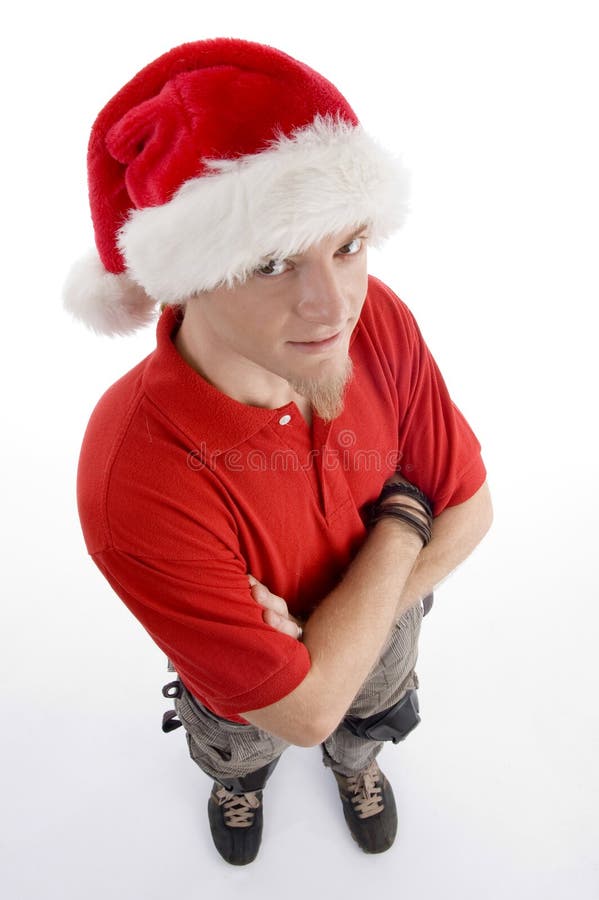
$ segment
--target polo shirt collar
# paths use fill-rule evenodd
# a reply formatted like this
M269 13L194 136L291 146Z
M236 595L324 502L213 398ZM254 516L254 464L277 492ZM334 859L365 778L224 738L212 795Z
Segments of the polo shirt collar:
M157 347L150 356L143 378L145 393L172 422L176 424L187 437L211 450L225 452L241 444L268 426L278 424L281 417L287 414L300 415L299 410L293 401L275 409L263 408L241 403L215 388L184 360L174 345L174 339L182 320L182 307L168 305L164 308L158 320L156 331ZM332 423L323 421L314 413L313 418L314 434L319 443L326 443ZM350 350L361 329L361 320L359 320L350 338Z
M293 402L276 409L262 408L241 403L215 388L184 360L175 347L173 340L181 322L180 307L166 306L161 314L156 328L157 344L156 350L151 354L143 376L146 395L159 407L162 412L188 436L212 449L226 451L242 443L267 426L278 421L285 413L297 408Z

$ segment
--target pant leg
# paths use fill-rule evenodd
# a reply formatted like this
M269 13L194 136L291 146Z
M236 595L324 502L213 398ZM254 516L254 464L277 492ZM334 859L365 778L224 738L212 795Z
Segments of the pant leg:
M289 745L286 741L254 726L235 723L217 716L206 708L182 685L181 696L174 701L177 713L185 729L188 747L191 758L205 773L229 788L236 781L264 769L263 780L268 778L282 753ZM237 785L236 793L244 792L242 783ZM248 788L257 789L264 785Z
M415 667L418 654L418 641L423 615L423 604L419 603L406 611L394 625L378 660L367 677L346 714L364 718L387 709L397 703L409 689L418 689L419 683ZM383 743L356 736L345 727L343 721L323 744L323 763L344 775L350 775L366 767L378 754L383 747Z

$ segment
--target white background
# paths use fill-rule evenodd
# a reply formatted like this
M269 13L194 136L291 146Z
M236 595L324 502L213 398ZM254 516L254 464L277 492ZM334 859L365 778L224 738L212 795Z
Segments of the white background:
M26 3L4 17L2 60L2 404L2 765L2 895L9 900L161 900L172 897L365 897L578 900L599 898L596 527L597 486L596 337L598 215L598 34L592 1L367 2L104 2L100 4ZM165 660L87 559L76 513L74 486L78 451L87 419L101 392L154 347L153 329L129 339L97 338L62 313L60 291L68 267L92 242L86 195L85 149L92 120L105 102L144 65L179 42L231 35L273 44L321 71L346 95L368 130L401 156L412 173L412 213L404 230L371 260L371 271L386 280L413 310L454 396L481 439L495 506L494 529L466 564L439 591L422 633L419 666L423 723L403 745L385 748L380 759L399 800L400 834L392 850L374 858L361 853L347 833L333 777L322 767L318 750L289 749L267 787L263 847L255 864L239 871L222 862L211 844L205 808L211 781L189 762L182 732L160 732Z

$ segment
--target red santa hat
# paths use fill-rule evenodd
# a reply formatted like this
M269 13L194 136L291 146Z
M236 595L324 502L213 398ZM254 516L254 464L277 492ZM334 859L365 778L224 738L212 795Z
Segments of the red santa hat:
M64 298L67 309L99 333L128 334L153 318L156 304L178 304L201 291L240 282L269 259L296 255L325 237L368 223L372 243L378 244L402 223L406 209L407 177L400 163L365 133L350 105L332 84L308 66L269 46L228 38L187 43L168 52L140 71L104 108L93 125L88 152L89 196L97 250L74 266L65 285Z

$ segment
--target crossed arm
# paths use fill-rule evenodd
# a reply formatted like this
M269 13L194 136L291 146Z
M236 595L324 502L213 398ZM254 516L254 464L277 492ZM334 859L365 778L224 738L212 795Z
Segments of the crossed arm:
M323 600L304 625L304 642L311 656L311 669L298 687L283 699L265 708L242 713L248 721L295 744L309 746L319 743L330 734L341 720L382 649L390 628L403 613L438 586L472 551L489 529L492 521L492 507L487 482L466 502L446 509L433 521L432 541L423 550L419 539L407 525L386 518L376 524L339 585ZM266 586L254 582L252 595L264 608L263 617L268 624L293 637L298 637L297 621L289 614L285 600L269 592Z

